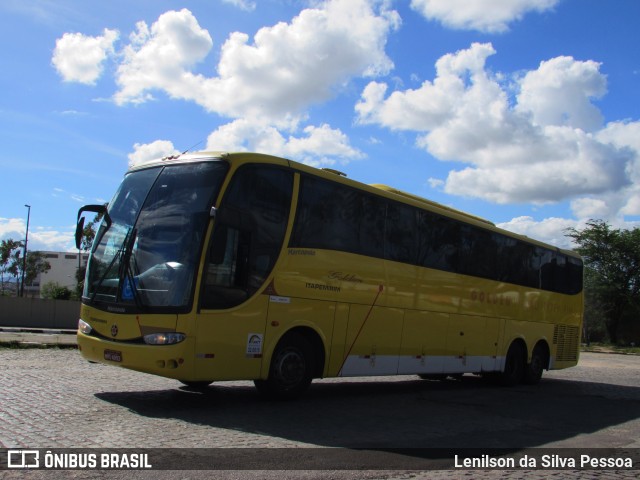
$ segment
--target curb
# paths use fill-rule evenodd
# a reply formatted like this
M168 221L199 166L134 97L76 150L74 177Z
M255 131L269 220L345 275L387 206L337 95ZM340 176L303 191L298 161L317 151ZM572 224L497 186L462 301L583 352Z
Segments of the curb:
M0 345L12 345L17 344L21 346L62 346L66 347L77 346L76 330L16 329L10 329L2 328L0 331Z

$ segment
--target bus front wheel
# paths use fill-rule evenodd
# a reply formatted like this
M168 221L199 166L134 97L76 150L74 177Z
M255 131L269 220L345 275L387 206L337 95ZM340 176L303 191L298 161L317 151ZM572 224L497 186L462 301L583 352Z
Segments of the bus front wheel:
M297 397L306 390L312 381L313 369L313 362L312 347L307 338L298 333L291 333L284 336L278 344L273 354L267 380L254 380L255 385L259 392L267 397L279 399L287 399Z

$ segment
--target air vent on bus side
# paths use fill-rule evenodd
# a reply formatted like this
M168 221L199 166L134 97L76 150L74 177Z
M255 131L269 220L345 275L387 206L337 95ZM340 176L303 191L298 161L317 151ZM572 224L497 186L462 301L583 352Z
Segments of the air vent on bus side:
M579 329L577 326L563 325L556 325L554 331L553 343L557 346L556 361L577 361L579 345Z

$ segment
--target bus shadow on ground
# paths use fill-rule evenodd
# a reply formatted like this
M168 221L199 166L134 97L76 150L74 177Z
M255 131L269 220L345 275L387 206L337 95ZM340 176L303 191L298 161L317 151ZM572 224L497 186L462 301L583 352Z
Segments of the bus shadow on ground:
M374 382L358 380L314 383L304 397L291 401L271 401L262 399L252 386L216 384L199 391L185 387L167 390L130 392L103 392L95 395L101 400L124 407L144 417L174 419L197 425L270 436L322 447L365 448L532 448L594 432L640 418L640 387L635 387L555 379L543 379L539 385L504 388L491 385L477 377L466 376L458 381L434 382L408 377L404 380Z

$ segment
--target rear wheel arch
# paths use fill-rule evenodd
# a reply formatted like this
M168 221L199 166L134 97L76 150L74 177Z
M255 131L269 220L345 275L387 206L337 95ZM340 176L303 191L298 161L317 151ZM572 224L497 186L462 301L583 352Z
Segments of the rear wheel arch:
M543 366L545 370L549 370L550 368L551 350L548 342L546 338L542 338L537 342L532 351L532 357L534 349L539 349L544 355L544 361Z

